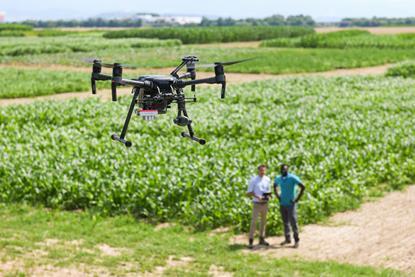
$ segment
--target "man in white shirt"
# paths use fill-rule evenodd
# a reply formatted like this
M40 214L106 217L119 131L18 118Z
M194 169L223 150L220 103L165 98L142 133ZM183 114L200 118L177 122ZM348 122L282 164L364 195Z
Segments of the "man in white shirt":
M252 197L253 201L253 210L251 223L250 227L249 238L249 248L253 249L253 240L256 227L256 222L259 214L261 218L260 231L259 245L269 246L269 243L265 241L265 234L266 218L268 210L268 199L271 195L270 178L265 175L266 174L267 166L265 165L259 165L258 168L258 175L251 178L247 192L247 196Z

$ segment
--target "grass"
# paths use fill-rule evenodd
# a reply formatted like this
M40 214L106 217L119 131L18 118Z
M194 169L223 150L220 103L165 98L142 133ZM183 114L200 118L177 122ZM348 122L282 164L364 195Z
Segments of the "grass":
M277 276L291 276L295 275L310 276L402 276L397 271L350 265L333 262L315 262L296 260L267 258L254 254L244 254L240 251L245 245L229 245L228 240L232 233L211 235L207 232L197 232L179 225L174 225L161 229L148 223L138 221L131 216L97 217L85 212L66 212L22 205L8 205L0 204L0 260L4 266L0 266L0 273L9 276L24 276L34 272L48 273L47 268L55 273L65 268L79 274L83 272L100 275L104 273L118 275L133 274L157 271L157 265L165 268L164 275L207 276L212 265L221 267L224 271L232 273L236 276L252 276L256 275ZM185 257L191 258L190 262L174 267L166 267L166 262L169 256L179 259ZM107 245L118 254L113 256L104 254L100 249L101 245ZM7 264L12 265L6 272L2 271Z

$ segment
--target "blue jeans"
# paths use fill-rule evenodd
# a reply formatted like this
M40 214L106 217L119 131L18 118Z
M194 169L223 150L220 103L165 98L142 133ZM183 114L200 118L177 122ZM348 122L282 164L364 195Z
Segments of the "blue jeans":
M290 230L290 224L292 229L294 237L295 242L299 242L299 235L298 230L297 217L296 204L293 204L288 206L284 206L280 205L280 209L281 215L283 221L284 227L285 240L289 242L291 241Z

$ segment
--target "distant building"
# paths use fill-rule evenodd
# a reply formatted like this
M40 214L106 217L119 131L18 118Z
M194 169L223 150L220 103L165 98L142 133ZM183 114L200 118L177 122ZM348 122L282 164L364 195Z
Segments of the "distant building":
M1 11L0 12L0 22L4 22L5 20L5 13Z
M141 19L144 23L148 23L163 22L181 25L190 24L200 24L202 21L202 17L196 16L169 16L154 14L138 14L134 16L133 15L133 19Z

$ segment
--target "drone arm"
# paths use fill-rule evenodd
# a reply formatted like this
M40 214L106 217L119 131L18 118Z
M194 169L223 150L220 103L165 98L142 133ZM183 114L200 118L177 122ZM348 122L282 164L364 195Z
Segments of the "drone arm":
M113 81L117 83L118 84L123 85L127 85L136 87L141 88L151 88L153 87L153 83L150 81L140 81L128 79L123 79L119 78L121 79L117 79Z
M201 79L184 81L185 80L178 80L175 82L175 86L179 88L183 88L190 85L205 84L217 84L216 77L211 77L209 78L205 78Z
M112 76L99 73L92 73L91 78L91 82L92 94L96 94L96 81L102 81L111 80L112 78Z
M222 84L221 97L221 98L225 98L226 84L226 79L224 74L220 74L222 75L217 75L214 77L206 78L202 79L183 81L185 80L177 80L174 85L179 88L183 88L190 85L205 84Z

